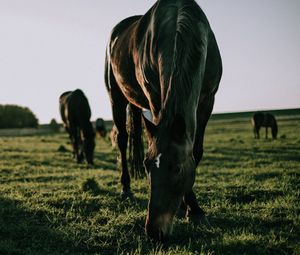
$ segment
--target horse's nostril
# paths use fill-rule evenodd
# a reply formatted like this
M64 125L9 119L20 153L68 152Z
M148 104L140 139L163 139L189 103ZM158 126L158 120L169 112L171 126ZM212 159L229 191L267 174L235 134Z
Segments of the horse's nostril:
M166 240L166 236L162 230L161 229L153 228L147 228L146 231L147 236L151 239L156 241L163 242Z
M163 236L163 232L159 229L155 227L148 224L146 224L146 233L149 238L153 240L160 241L161 241Z

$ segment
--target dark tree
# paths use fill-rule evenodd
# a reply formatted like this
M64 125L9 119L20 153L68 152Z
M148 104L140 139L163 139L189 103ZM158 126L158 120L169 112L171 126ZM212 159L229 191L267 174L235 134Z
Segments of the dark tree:
M29 108L16 105L0 105L0 128L23 128L32 127L36 128L38 125L38 120L34 114Z

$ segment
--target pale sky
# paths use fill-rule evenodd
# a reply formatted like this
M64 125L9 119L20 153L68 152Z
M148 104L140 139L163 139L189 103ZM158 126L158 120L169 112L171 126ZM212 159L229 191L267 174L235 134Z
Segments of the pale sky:
M58 109L58 97L65 91L81 88L88 97L92 111L92 120L98 118L111 119L111 109L104 83L104 66L105 48L111 30L116 23L129 16L145 13L153 4L155 0L0 0L0 104L15 104L29 107L36 115L41 123L49 123L52 117L61 122ZM206 14L215 33L223 60L224 72L215 103L214 112L236 112L240 111L291 108L300 108L300 0L196 0Z

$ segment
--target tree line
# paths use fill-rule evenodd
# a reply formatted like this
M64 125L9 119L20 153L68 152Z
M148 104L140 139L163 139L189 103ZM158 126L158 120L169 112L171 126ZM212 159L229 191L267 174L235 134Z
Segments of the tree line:
M36 128L38 125L38 120L34 113L28 108L27 107L23 107L16 105L0 105L0 128Z

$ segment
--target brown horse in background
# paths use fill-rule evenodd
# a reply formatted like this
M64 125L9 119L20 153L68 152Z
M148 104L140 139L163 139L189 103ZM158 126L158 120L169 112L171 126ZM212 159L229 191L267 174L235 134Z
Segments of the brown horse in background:
M79 164L85 159L89 165L93 165L93 156L95 145L95 135L93 127L90 121L91 113L90 107L87 99L83 92L79 88L78 90L65 92L60 96L59 101L61 118L62 118L65 129L69 135L73 149L73 154Z
M259 139L260 137L259 132L261 127L265 127L266 129L265 137L267 140L268 136L268 127L272 128L271 129L272 134L272 138L275 139L277 138L278 128L277 123L275 118L272 114L268 113L266 113L258 112L254 114L251 120L253 126L254 138Z
M206 125L213 108L215 94L218 88L222 73L222 62L214 34L204 13L194 0L158 0L145 15L129 17L115 26L111 34L107 49L105 68L105 78L106 86L111 102L114 122L117 129L117 141L121 153L122 169L121 182L123 186L123 196L131 196L130 177L128 171L126 155L128 136L126 129L126 108L129 103L133 105L132 113L135 117L136 128L140 129L142 116L148 135L148 150L144 162L149 177L150 189L150 196L145 230L148 236L161 240L167 238L171 231L174 216L181 202L187 207L186 214L188 218L199 222L205 218L203 210L199 207L195 194L192 189L195 178L196 168L202 158L204 133Z

